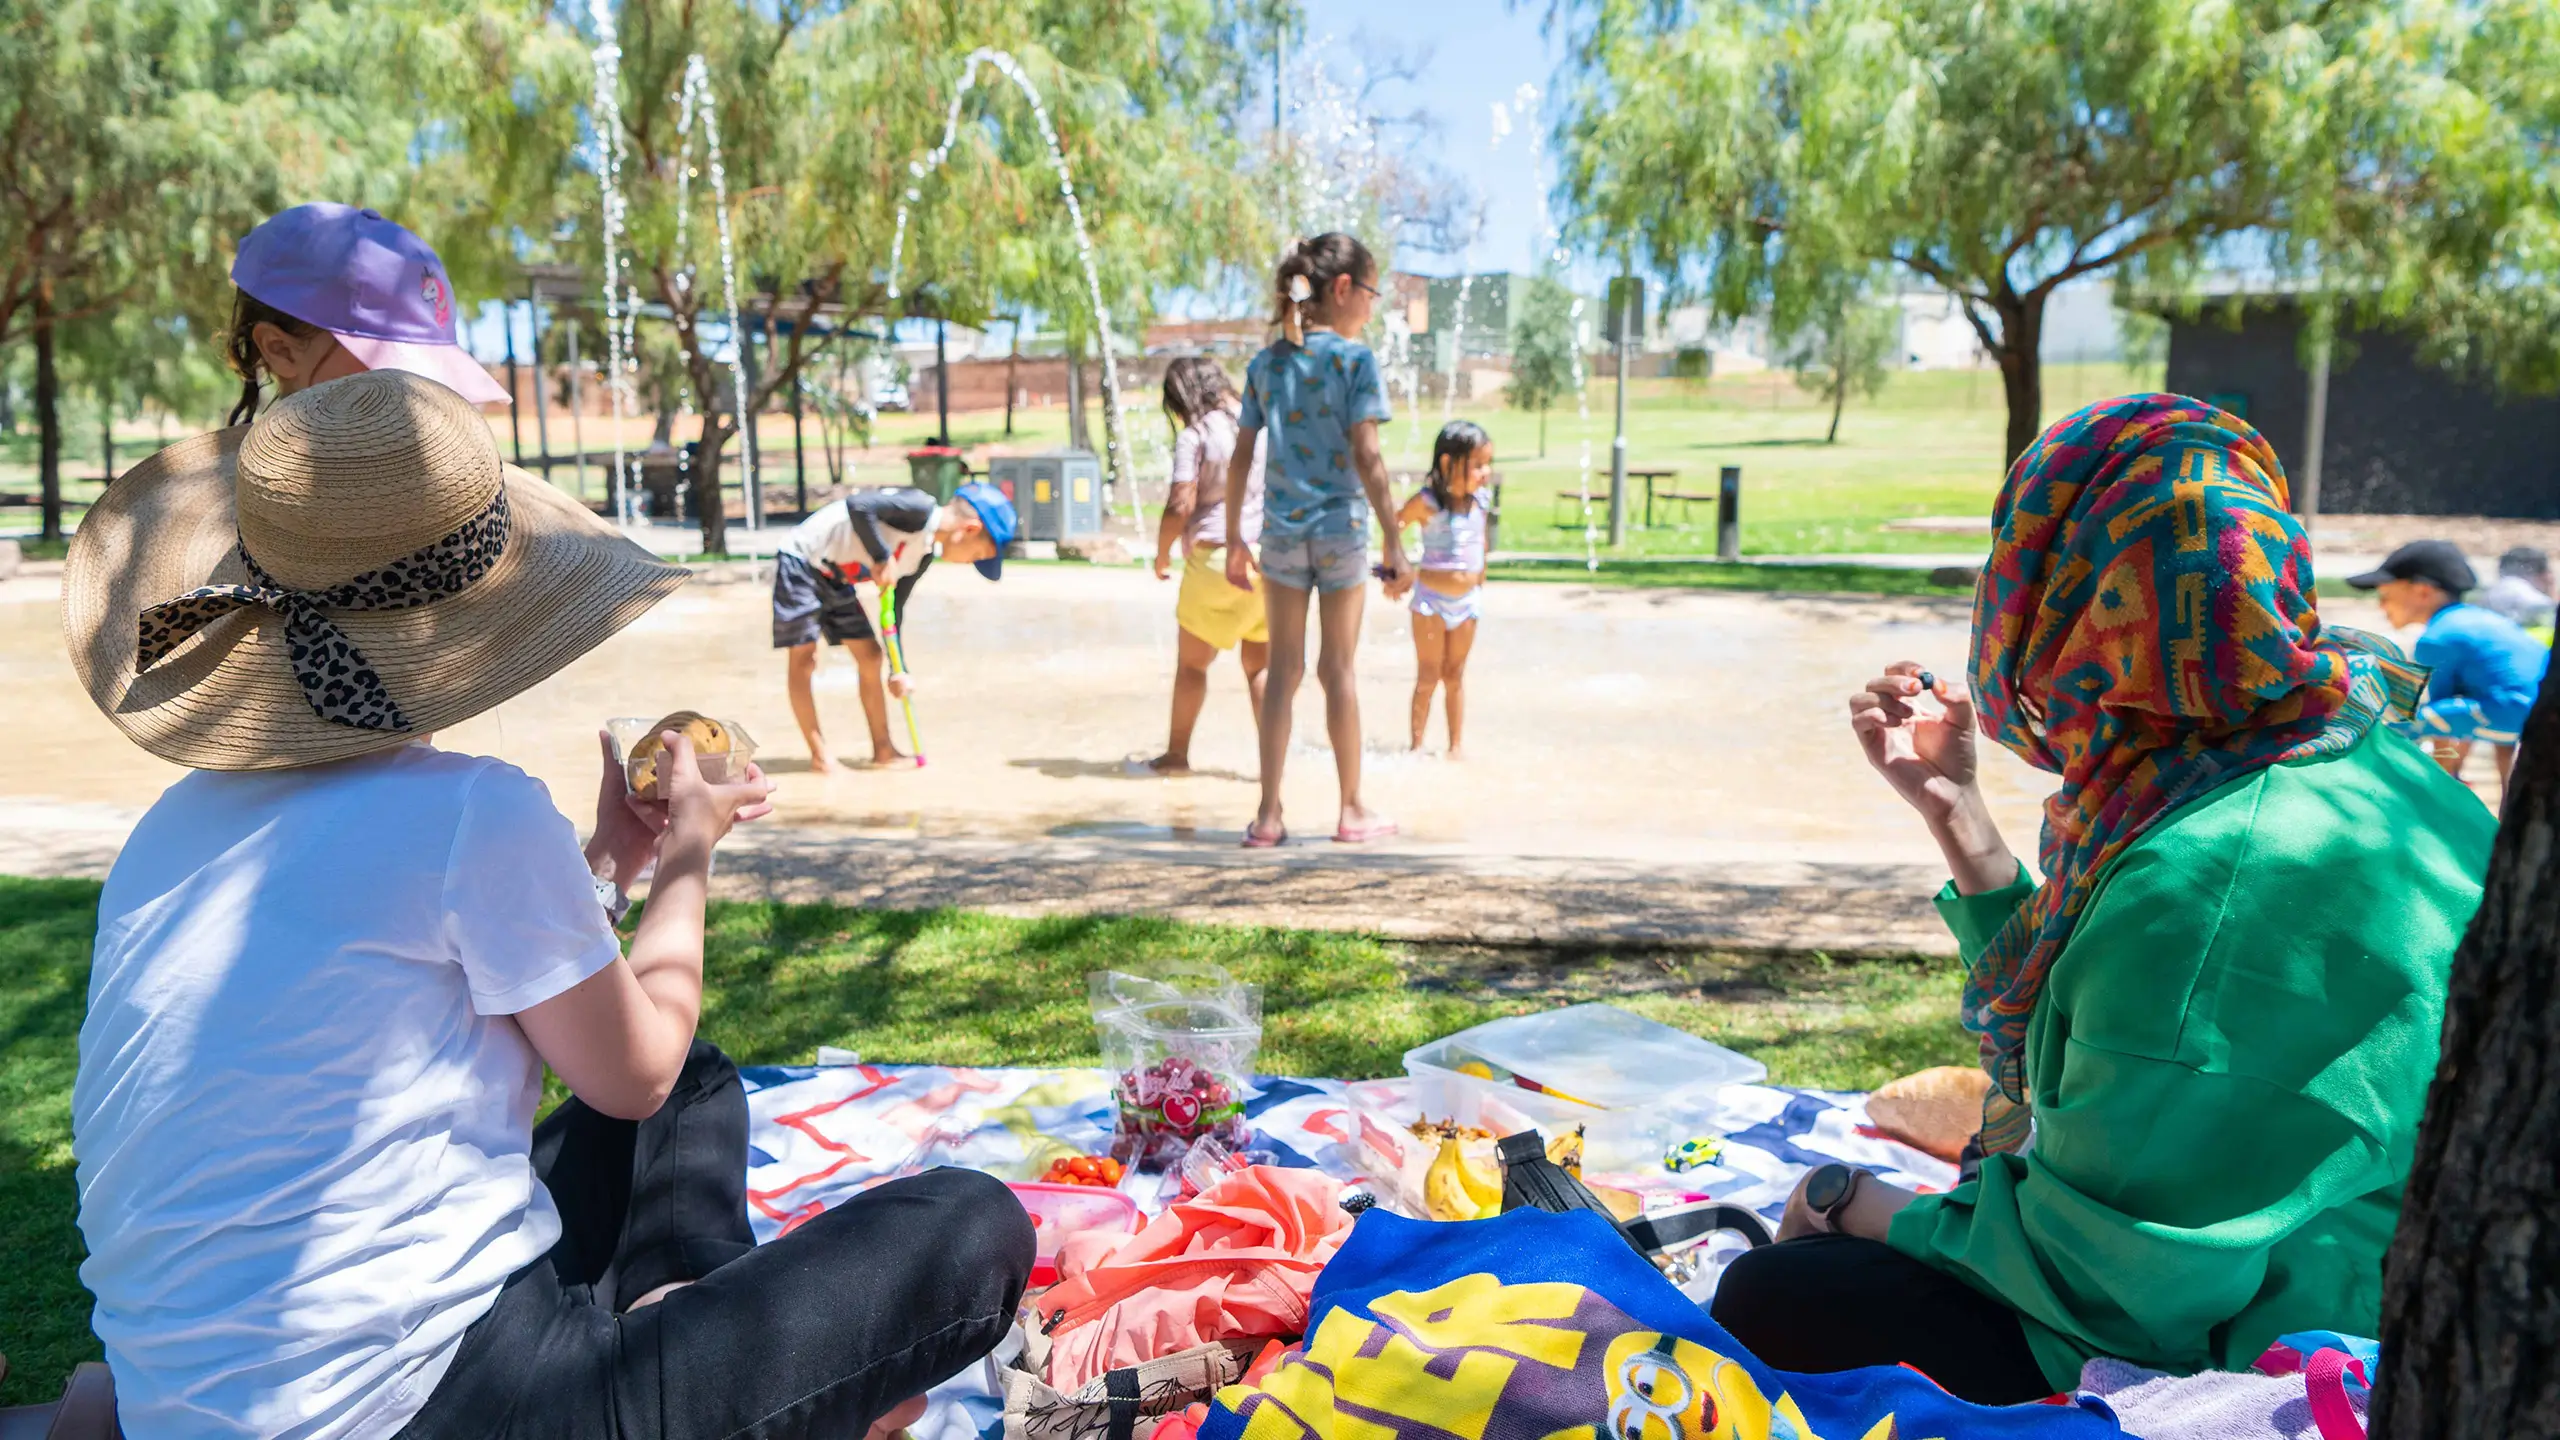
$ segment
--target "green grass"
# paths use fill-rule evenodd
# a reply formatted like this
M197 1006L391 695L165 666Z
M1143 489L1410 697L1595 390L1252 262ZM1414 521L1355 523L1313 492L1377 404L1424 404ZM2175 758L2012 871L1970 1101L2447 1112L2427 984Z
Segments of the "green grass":
M807 1062L821 1043L853 1048L871 1060L995 1064L1098 1064L1083 997L1086 971L1143 959L1210 959L1265 988L1264 1072L1360 1078L1399 1073L1405 1049L1488 1018L1601 997L1763 1059L1780 1083L1863 1089L1925 1065L1962 1062L1971 1049L1952 1018L1959 982L1951 966L1890 960L1837 964L1823 957L1656 953L1626 956L1408 946L1347 934L1215 927L1139 918L1012 919L967 912L883 912L824 905L719 903L709 919L704 1034L744 1063ZM0 1317L0 1343L11 1362L0 1405L51 1398L74 1363L98 1356L81 1287L69 1107L99 888L94 882L0 879Z
M1742 550L1751 555L1862 552L1967 552L1985 549L1988 535L1886 530L1888 520L1922 516L1987 516L2001 478L2002 399L1995 371L1911 371L1892 374L1878 398L1849 405L1836 443L1824 444L1830 411L1780 373L1697 381L1635 379L1628 392L1629 469L1677 468L1659 490L1712 494L1722 465L1741 467ZM1570 401L1549 415L1546 456L1538 456L1538 417L1487 403L1460 402L1454 413L1485 425L1496 443L1496 468L1505 483L1506 548L1574 553L1582 549L1581 454L1588 439L1595 514L1604 528L1615 405L1614 381L1591 385L1589 423L1578 420ZM1713 554L1714 504L1656 504L1657 529L1642 529L1642 486L1629 482L1627 556ZM2045 366L2046 420L2100 397L2158 386L2160 375L2111 364ZM1412 426L1400 419L1388 428L1391 456L1412 449ZM1420 429L1425 451L1442 409L1426 399Z
M1511 561L1491 565L1487 575L1494 580L1598 584L1635 588L1674 588L1743 591L1864 594L1884 596L1964 597L1968 589L1934 584L1928 570L1847 563L1735 563L1667 558L1658 560L1603 560L1595 572L1579 561Z

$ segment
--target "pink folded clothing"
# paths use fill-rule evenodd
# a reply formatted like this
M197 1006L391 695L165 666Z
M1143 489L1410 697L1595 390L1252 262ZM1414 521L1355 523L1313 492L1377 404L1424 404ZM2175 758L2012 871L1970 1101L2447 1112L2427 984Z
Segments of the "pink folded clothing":
M1135 1236L1084 1233L1065 1240L1058 1257L1060 1283L1032 1302L1052 1344L1046 1382L1064 1392L1107 1372L1210 1342L1301 1335L1315 1277L1347 1237L1353 1221L1337 1204L1343 1184L1315 1170L1253 1166L1228 1176L1193 1199L1172 1205Z

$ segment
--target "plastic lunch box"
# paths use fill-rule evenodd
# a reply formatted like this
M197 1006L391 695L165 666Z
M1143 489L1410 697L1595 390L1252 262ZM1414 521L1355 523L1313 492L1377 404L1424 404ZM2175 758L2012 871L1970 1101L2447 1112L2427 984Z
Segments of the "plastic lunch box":
M1118 1235L1132 1234L1142 1227L1143 1215L1134 1201L1116 1189L1035 1182L1008 1182L1008 1186L1029 1214L1035 1227L1035 1263L1030 1283L1035 1286L1053 1285L1057 1280L1056 1257L1066 1238L1093 1230Z
M1591 1003L1490 1022L1408 1051L1404 1060L1420 1114L1507 1134L1532 1126L1551 1136L1584 1128L1587 1166L1600 1171L1638 1171L1659 1167L1667 1147L1697 1132L1698 1117L1713 1110L1718 1088L1765 1079L1766 1066L1743 1055L1604 1003Z

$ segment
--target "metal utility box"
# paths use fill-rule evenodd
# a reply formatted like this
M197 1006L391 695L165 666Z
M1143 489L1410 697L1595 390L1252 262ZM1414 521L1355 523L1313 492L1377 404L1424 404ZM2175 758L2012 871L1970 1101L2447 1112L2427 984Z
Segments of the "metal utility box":
M1104 510L1100 459L1091 451L1064 449L1034 455L993 457L987 463L988 480L1012 499L1023 522L1023 540L1055 541L1097 534L1103 529Z

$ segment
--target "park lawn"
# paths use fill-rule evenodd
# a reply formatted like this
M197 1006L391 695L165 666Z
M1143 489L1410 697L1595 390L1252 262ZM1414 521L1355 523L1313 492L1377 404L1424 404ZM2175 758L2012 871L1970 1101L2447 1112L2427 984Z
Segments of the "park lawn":
M1967 533L1886 530L1889 520L1926 516L1987 518L2002 477L2003 410L1997 371L1895 371L1878 397L1849 404L1836 443L1824 444L1830 409L1796 388L1791 375L1771 372L1701 381L1635 379L1628 394L1629 469L1677 468L1658 490L1712 496L1725 465L1741 469L1741 549L1748 555L1808 555L1871 552L1977 554L1988 548L1988 529ZM1591 510L1605 546L1607 494L1614 421L1613 382L1593 384L1587 425L1577 417L1570 399L1549 414L1547 454L1539 458L1535 414L1461 402L1455 412L1489 429L1505 491L1505 550L1580 554L1583 549L1581 456L1589 439ZM1714 554L1715 503L1657 503L1654 529L1643 529L1643 488L1629 482L1625 556ZM2044 367L2047 421L2105 396L2158 387L2158 372L2100 363ZM1424 402L1424 447L1442 411L1438 402ZM1405 442L1408 426L1392 425L1391 455Z
M2000 481L2003 413L1996 370L1895 371L1878 397L1849 405L1837 444L1822 443L1830 412L1782 372L1732 376L1702 382L1637 379L1629 393L1630 467L1679 469L1663 490L1710 495L1723 464L1742 467L1742 547L1745 554L1980 553L1988 533L1886 531L1888 520L1920 516L1987 516ZM1580 457L1588 440L1595 515L1604 532L1615 384L1603 378L1590 385L1588 422L1578 418L1572 396L1548 415L1547 455L1537 455L1538 417L1491 402L1457 402L1448 413L1485 424L1493 436L1505 494L1505 549L1537 553L1583 553ZM1713 503L1656 505L1657 529L1642 530L1642 491L1631 484L1627 556L1713 554L1715 544ZM1065 443L1064 407L1020 410L1008 439L1002 410L956 412L952 437L966 449L1040 450ZM2094 363L2044 367L2047 420L2103 396L2157 386L2159 370ZM1170 433L1151 388L1131 386L1125 414L1143 507L1159 507L1170 460ZM1390 466L1403 478L1424 470L1445 407L1427 396L1417 407L1399 390L1383 438ZM856 484L884 484L904 478L899 453L933 434L938 418L929 411L878 416L871 449L857 458ZM759 425L769 495L792 483L792 435L787 415L767 415ZM34 432L0 436L0 492L33 491ZM95 453L67 455L68 496L84 501L99 492ZM160 442L159 427L137 423L119 434L119 464L132 464ZM0 509L0 533L36 528L33 508ZM813 485L825 477L814 424L803 436ZM589 450L610 446L599 421L585 428ZM568 451L565 422L554 416L554 448ZM503 450L512 444L508 423L493 418ZM529 453L537 428L528 415L521 426ZM573 473L564 468L554 478L574 490ZM93 452L88 431L68 437Z
M1665 558L1602 559L1596 571L1580 560L1516 560L1493 563L1487 570L1488 579L1507 582L1580 583L1632 588L1663 588L1794 593L1966 598L1970 587L1935 584L1928 569L1853 563L1721 562L1710 559Z
M822 905L720 903L711 910L703 1033L744 1063L808 1062L822 1043L851 1048L870 1060L990 1064L1098 1064L1083 997L1086 971L1143 959L1211 959L1264 987L1267 1034L1259 1067L1270 1073L1365 1077L1399 1073L1405 1049L1487 1018L1601 997L1764 1059L1778 1082L1861 1089L1926 1065L1964 1062L1972 1049L1952 1019L1960 982L1952 967L1928 962L1697 954L1563 955L1400 945L1348 934L1216 927L1140 918L1013 919L960 911L886 912ZM69 1131L70 1099L99 887L90 881L0 879L0 1317L0 1347L11 1359L0 1405L52 1398L74 1363L98 1355L76 1269L81 1257Z

